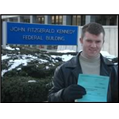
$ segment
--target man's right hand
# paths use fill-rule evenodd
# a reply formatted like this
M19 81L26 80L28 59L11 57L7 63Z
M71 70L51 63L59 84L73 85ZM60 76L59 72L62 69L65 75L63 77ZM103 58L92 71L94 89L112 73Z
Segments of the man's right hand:
M62 92L62 96L63 100L68 102L73 101L73 100L82 98L82 96L86 94L86 92L85 88L81 86L76 84L73 84L64 89L63 94Z

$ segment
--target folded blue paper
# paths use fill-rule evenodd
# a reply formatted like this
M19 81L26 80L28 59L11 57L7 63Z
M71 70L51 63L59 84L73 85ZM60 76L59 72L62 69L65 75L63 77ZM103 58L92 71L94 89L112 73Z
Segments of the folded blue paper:
M84 97L80 99L76 99L75 102L107 102L107 94L109 81L109 77L108 76L92 75L83 74L79 74L78 79L78 85L79 85L83 86L86 90L87 94L86 92L86 95L82 96Z

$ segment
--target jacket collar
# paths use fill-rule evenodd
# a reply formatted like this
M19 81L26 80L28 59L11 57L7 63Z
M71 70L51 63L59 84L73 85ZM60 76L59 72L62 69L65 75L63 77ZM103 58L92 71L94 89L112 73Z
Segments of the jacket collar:
M79 60L79 56L81 52L78 53L78 54L69 61L68 62L67 66L65 67L72 69L72 72L76 79L78 79L78 75L82 73L81 65L80 64Z
M82 73L81 65L80 64L79 59L79 55L80 55L82 51L80 52L74 57L70 60L68 61L66 67L72 69L72 72L77 79L78 79L78 75ZM100 55L100 60L101 58L100 62L101 66L100 64L100 75L107 76L109 76L110 72L109 66L115 65L113 63L106 58L103 57L101 53Z
M115 64L113 63L106 58L101 55L100 56L101 60L100 61L100 75L107 76L109 76L111 71L110 66L113 66Z

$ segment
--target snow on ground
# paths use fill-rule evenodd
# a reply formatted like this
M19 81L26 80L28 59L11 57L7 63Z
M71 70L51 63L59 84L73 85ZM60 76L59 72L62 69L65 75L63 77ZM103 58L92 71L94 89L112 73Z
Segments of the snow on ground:
M9 64L13 63L12 64L11 67L7 70L9 71L15 68L21 64L23 64L23 66L26 66L27 64L27 60L25 59L17 59L13 61L10 61Z
M38 57L31 55L21 55L23 56L19 56L19 59L11 60L9 60L9 64L7 64L11 67L8 68L10 69L2 70L1 75L2 76L8 71L9 71L16 68L17 67L22 64L24 66L25 66L29 63L28 62L32 61L30 60L38 59L40 64L47 62L49 61L43 59L39 59ZM6 55L4 55L3 57L2 55L2 60L8 59L11 58ZM21 70L21 68L16 69L19 70ZM21 58L20 59L20 57L21 57ZM10 65L11 65L12 66L10 66Z
M110 54L106 51L102 51L100 52L104 57L111 58L115 58L115 56Z
M46 66L46 69L49 69L49 66Z
M73 52L77 52L73 50L60 50L62 51L58 50L57 52L62 53Z
M15 50L15 48L11 48L10 46L6 46L6 49L9 50Z
M2 70L1 76L2 76L7 72L13 69L22 64L24 65L22 66L26 66L28 61L27 59L18 59L14 60L10 60L8 65L11 65L9 69ZM19 70L21 69L16 69Z
M3 55L2 57L2 61L3 60L11 58L7 56L8 55Z
M64 61L68 61L69 60L74 56L72 55L68 54L70 55L62 55L63 62Z
M7 71L8 73L8 70L2 70L1 75L2 78L3 76Z
M10 46L6 46L6 49L9 50L21 50L18 48L11 48Z
M35 80L29 80L28 83L35 82L37 81Z
M39 62L40 64L45 63L49 61L42 59L38 59L41 61Z
M18 48L16 48L16 50L21 50Z
M22 64L24 66L26 66L28 63L29 62L32 60L37 59L39 62L39 64L45 63L49 61L44 59L39 59L38 57L31 55L21 55L16 57L18 57L18 59L13 60L9 60L9 64L8 65L10 66L9 69L6 69L2 70L1 74L2 78L4 74L9 71L16 68L17 67ZM62 58L63 61L66 61L72 58L74 56L70 55L66 55L58 56L53 55L50 57L54 58L58 57ZM2 60L9 59L10 57L11 56L3 55L2 58ZM50 68L48 66L47 65L46 69ZM16 69L19 70L21 70L21 68ZM54 63L54 60L53 61Z

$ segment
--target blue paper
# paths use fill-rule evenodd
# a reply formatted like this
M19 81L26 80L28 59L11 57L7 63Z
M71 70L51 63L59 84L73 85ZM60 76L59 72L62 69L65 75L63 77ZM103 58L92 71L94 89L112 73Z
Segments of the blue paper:
M80 99L76 99L75 102L107 102L107 94L109 81L109 77L107 76L93 75L79 74L78 79L78 85L79 85L83 86L86 90L87 94L86 92L86 95L82 96L84 97Z

